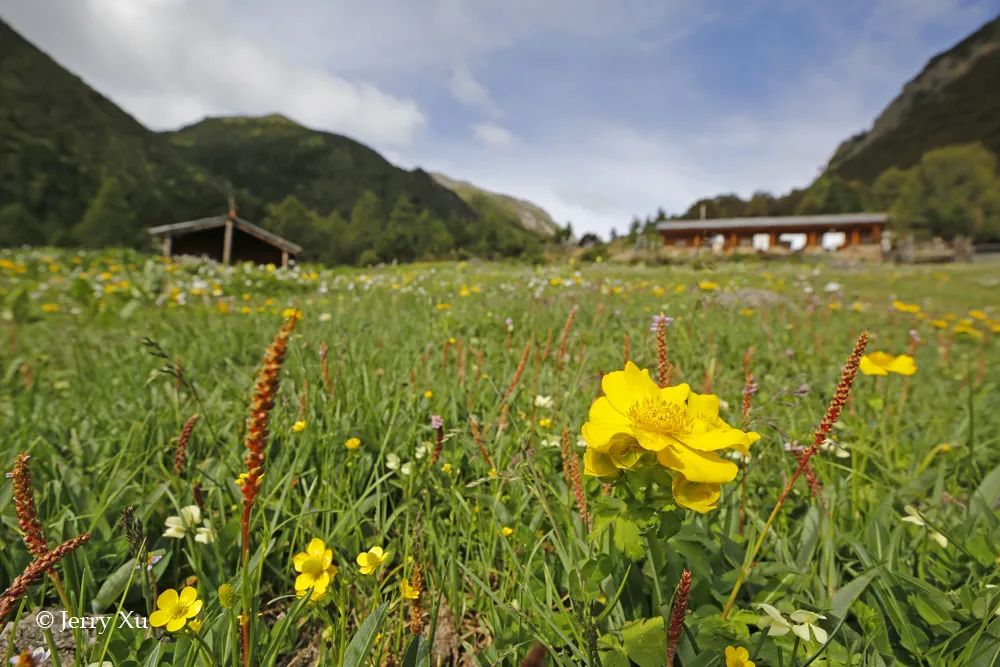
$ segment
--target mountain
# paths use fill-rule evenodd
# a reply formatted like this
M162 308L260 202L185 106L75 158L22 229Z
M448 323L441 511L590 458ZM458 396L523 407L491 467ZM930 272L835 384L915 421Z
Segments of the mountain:
M542 235L523 229L518 214L500 206L472 206L421 169L405 170L392 164L374 150L345 136L309 129L282 116L210 118L173 132L159 133L150 130L0 21L0 218L0 245L37 244L150 247L146 227L216 214L224 210L229 194L235 195L241 215L306 247L304 259L333 262L370 262L467 255L498 256L538 254Z
M979 142L996 155L1000 155L1000 17L996 17L950 49L933 57L919 74L905 85L902 91L875 120L872 128L848 139L837 148L827 167L827 174L850 180L857 180L870 184L889 167L907 168L917 163L926 151L949 145Z
M431 174L435 181L455 193L474 209L481 209L487 206L493 206L508 213L515 218L524 229L535 233L544 238L552 238L560 232L560 227L544 209L534 203L511 196L482 189L466 181L458 180L436 172Z
M704 211L707 218L856 212L863 209L888 211L897 230L925 237L966 235L981 243L1000 240L1000 73L1000 17L996 17L951 48L931 58L921 72L904 86L901 92L876 119L872 127L841 143L820 176L807 187L779 196L757 191L748 200L731 193L697 200L680 218L697 217ZM639 222L647 231L668 218L662 211Z
M164 137L158 136L20 36L8 25L0 20L0 147L0 244L39 243L73 244L93 240L74 238L73 228L84 216L90 202L107 183L118 183L128 194L130 207L145 226L201 216L225 205L228 185L224 180L185 160ZM137 222L128 236L117 241L128 246L144 240Z
M366 190L391 206L401 196L408 197L418 208L425 209L440 218L473 219L474 211L451 190L441 186L426 172L420 169L407 171L392 164L368 146L344 136L307 128L279 114L257 117L210 117L164 136L186 159L248 191L266 202L277 202L291 195L309 208L323 215L336 211L346 217Z

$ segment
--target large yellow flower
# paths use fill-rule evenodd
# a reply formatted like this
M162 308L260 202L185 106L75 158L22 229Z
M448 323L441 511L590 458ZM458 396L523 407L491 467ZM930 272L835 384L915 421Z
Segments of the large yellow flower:
M913 357L906 355L895 356L881 351L877 351L866 355L861 359L859 370L865 375L883 376L893 372L902 375L913 375L917 369Z
M337 568L332 564L333 554L332 549L326 548L324 541L319 538L313 538L309 543L305 552L300 552L293 557L293 567L298 574L294 584L294 588L300 598L310 589L314 590L310 599L314 601L323 595L328 587L330 582L337 572Z
M678 474L674 484L675 499L682 505L701 512L714 508L719 496L719 485L733 480L738 472L737 465L719 455L719 450L732 449L745 454L760 435L733 428L719 416L720 401L717 396L693 393L687 383L662 389L654 383L647 370L641 370L631 362L627 362L624 370L607 374L601 381L605 396L598 398L591 406L588 420L582 428L582 435L588 446L584 459L585 474L603 477L615 477L623 470L635 470L656 462Z
M156 599L157 610L152 612L149 618L150 625L154 627L165 627L168 632L175 632L183 628L186 623L200 612L203 604L198 598L197 592L193 587L187 586L182 589L180 593L173 589L166 589Z

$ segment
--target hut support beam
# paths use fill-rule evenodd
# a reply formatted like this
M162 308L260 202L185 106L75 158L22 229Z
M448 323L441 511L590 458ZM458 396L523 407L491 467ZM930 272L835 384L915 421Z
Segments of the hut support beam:
M226 220L224 229L223 250L222 256L224 265L229 265L231 262L232 247L233 231L233 224L232 220Z

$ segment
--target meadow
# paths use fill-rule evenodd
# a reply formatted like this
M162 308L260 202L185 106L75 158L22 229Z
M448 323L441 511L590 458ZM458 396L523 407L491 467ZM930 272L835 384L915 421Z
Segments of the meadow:
M356 268L222 266L197 262L169 263L137 252L1 251L0 452L9 478L0 488L0 591L66 541L87 534L32 571L31 585L3 598L8 626L0 645L4 664L217 665L565 665L652 666L1000 665L1000 348L1000 264L931 267L845 266L822 260L783 263L739 262L696 268L564 263L539 266L471 262ZM701 485L642 439L676 417L671 406L713 405L720 415L684 417L719 440L698 455L733 480ZM40 611L93 619L121 612L150 620L149 627L38 628ZM601 412L631 396L634 439L600 438ZM850 384L841 370L867 330L866 357L836 420L823 420ZM691 386L684 390L649 389L650 383Z

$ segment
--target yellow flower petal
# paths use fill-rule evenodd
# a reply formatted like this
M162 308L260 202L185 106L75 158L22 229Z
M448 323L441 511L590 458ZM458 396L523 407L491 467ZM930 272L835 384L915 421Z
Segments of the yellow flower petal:
M617 371L606 374L602 380L602 389L614 408L623 415L627 414L632 405L645 398L656 395L660 390L650 377L648 369L640 370L633 362L627 361L624 371Z
M738 468L734 463L723 459L713 452L702 452L683 447L671 447L658 452L657 457L661 465L681 473L688 481L719 484L733 481L738 473Z
M166 630L170 632L175 632L183 628L187 621L187 619L183 617L175 617L170 620L166 625Z
M681 475L677 475L673 480L672 487L675 500L679 505L700 513L704 513L715 509L721 494L721 488L719 484L708 484L693 482L686 479Z
M620 473L609 454L593 450L588 448L584 455L584 473L589 476L600 477L617 477Z
M161 627L167 624L170 620L172 615L171 612L164 609L160 609L153 612L149 617L149 622L152 627Z
M917 369L914 358L908 355L899 355L888 365L887 369L888 371L903 375L914 375Z
M185 616L188 618L192 618L197 615L201 611L203 604L203 600L195 600L188 608Z
M165 610L171 609L177 605L179 598L177 591L173 589L166 589L158 596L156 602L158 609Z
M197 598L197 590L190 586L186 586L181 591L179 595L179 604L183 606L191 605Z

